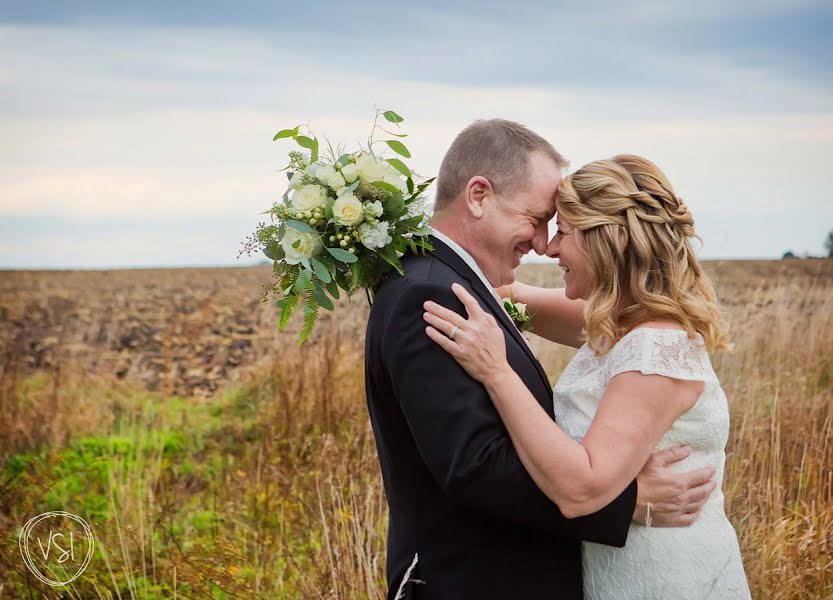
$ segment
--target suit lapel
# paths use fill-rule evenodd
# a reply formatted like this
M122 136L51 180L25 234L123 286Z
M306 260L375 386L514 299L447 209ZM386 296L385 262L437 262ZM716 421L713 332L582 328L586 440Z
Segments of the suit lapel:
M509 333L518 343L533 363L547 389L552 389L545 371L518 329L500 305L493 294L485 286L483 282L456 252L434 236L429 236L434 249L431 252L434 256L449 266L462 277L469 281L473 289L489 307L492 313Z

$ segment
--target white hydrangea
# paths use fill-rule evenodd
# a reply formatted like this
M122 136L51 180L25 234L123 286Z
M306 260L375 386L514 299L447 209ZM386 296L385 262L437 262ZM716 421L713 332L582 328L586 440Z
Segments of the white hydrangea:
M385 220L372 225L367 223L363 223L359 226L360 240L365 247L372 250L382 248L392 242L392 238L388 232L388 224Z
M426 197L421 197L416 199L407 205L405 218L411 218L422 214L426 219L430 219L432 212L431 207Z
M377 200L377 201L365 203L364 207L364 211L365 215L372 218L376 218L380 217L383 213L383 207L381 202Z

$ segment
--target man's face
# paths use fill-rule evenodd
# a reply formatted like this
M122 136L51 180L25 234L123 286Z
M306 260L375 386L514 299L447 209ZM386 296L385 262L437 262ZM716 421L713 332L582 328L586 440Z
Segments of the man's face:
M494 193L484 205L483 217L479 220L476 235L476 248L472 247L470 251L493 286L498 287L512 283L515 278L515 270L519 265L522 256L534 249L539 255L545 253L548 240L548 223L555 213L556 196L562 177L560 169L551 158L542 153L535 152L529 155L528 167L529 179L510 197L502 197Z

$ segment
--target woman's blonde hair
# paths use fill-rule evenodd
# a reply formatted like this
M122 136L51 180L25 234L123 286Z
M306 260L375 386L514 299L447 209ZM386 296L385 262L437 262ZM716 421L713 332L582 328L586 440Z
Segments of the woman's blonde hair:
M604 354L629 331L639 324L654 320L669 320L680 324L692 339L700 333L709 352L728 348L725 325L712 283L702 270L690 245L691 240L696 238L692 216L685 204L676 194L663 172L650 161L636 155L619 155L611 159L592 162L565 178L559 190L558 212L567 223L577 230L578 245L587 258L593 288L585 307L585 339L596 354Z

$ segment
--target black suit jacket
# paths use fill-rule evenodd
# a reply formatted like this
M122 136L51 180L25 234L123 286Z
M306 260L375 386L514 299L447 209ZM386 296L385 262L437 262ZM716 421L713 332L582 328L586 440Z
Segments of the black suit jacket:
M429 298L466 316L465 308L450 289L453 282L461 283L504 327L508 361L552 419L552 391L546 373L488 289L455 251L433 237L434 252L424 255L407 254L403 259L405 276L391 275L377 292L367 325L365 365L367 399L389 507L387 556L388 600L392 600L416 554L419 560L404 588L406 597L427 600L582 599L581 540L623 547L635 506L636 485L634 481L614 502L595 514L570 520L540 491L522 465L505 428L484 387L426 335L422 303Z

